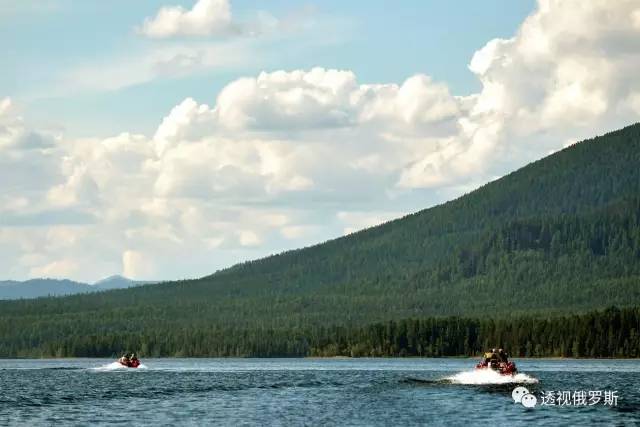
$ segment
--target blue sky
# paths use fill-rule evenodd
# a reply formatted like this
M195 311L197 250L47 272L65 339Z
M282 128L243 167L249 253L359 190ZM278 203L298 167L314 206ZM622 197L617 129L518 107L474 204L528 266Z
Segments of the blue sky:
M196 74L175 78L154 80L115 90L83 90L78 93L55 93L55 87L66 72L93 62L117 60L128 52L141 52L157 42L146 40L134 31L135 27L165 4L162 0L116 1L105 2L93 1L76 2L60 0L41 2L5 2L0 10L0 49L8 54L0 71L0 92L21 103L30 119L44 125L64 127L68 135L84 136L109 135L123 131L152 132L163 115L174 105L189 95L203 102L211 102L222 87L239 76L254 75L263 70L310 68L316 66L354 70L362 83L401 81L415 73L426 73L438 80L446 81L454 94L463 95L478 91L480 83L467 68L471 55L489 39L512 36L519 25L535 6L533 1L494 0L479 2L408 1L392 4L381 1L359 2L324 1L316 2L271 1L267 2L233 1L233 12L241 17L250 17L263 10L277 17L301 16L314 22L315 27L301 36L253 41L266 51L265 57L237 67L212 68ZM181 4L186 8L193 6L193 0L167 4Z
M73 1L69 0L15 1L0 0L0 50L4 53L0 76L0 268L5 278L60 277L91 281L115 274L157 280L202 276L235 263L336 238L454 198L577 141L636 122L640 117L640 6L636 0L452 1L385 2L202 0Z

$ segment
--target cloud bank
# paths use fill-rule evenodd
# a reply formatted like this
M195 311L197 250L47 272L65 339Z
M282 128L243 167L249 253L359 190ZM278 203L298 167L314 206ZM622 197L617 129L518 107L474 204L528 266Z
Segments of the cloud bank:
M117 272L147 279L202 275L237 261L355 231L460 194L571 143L637 121L640 116L640 19L640 8L635 1L540 1L537 10L525 20L513 38L491 40L471 58L469 68L483 85L479 93L453 97L446 84L421 73L396 83L362 84L353 71L321 68L265 72L230 82L207 104L188 97L166 114L153 135L122 134L104 139L71 140L27 127L8 98L0 102L0 180L3 189L0 210L0 266L13 277L48 275L91 280ZM164 8L143 27L149 36L205 35L228 31L233 22L227 2L200 0L191 10Z

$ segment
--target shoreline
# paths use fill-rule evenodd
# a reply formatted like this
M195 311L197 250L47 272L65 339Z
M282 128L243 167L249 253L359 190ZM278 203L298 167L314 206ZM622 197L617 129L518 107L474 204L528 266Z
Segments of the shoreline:
M257 357L227 356L190 356L186 357L164 356L141 356L140 359L165 360L183 360L187 359L200 360L208 359L231 360L308 360L382 360L422 360L457 359L476 360L482 356L456 356L424 357L415 356L409 357L360 357L338 356L312 356L290 357L285 356L279 357ZM513 360L565 360L569 361L582 360L590 360L594 361L601 360L640 361L640 357L597 357L593 358L585 357L564 357L550 356L548 357L509 357ZM49 360L53 361L58 360L62 361L67 360L112 360L116 361L118 357L107 356L87 357L82 357L0 357L0 361L17 360L38 360L45 361Z

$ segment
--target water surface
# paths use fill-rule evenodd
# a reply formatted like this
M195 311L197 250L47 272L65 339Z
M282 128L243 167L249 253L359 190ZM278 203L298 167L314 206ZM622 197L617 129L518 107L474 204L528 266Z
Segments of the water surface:
M528 389L536 396L544 391L615 390L618 395L617 407L600 404L589 406L537 406L530 410L513 401L511 393L516 384L474 384L464 372L472 368L476 360L466 359L145 359L143 369L118 369L107 359L69 359L65 360L0 360L0 425L198 425L209 424L232 425L411 425L521 425L533 423L537 425L623 425L640 423L640 360L516 360Z

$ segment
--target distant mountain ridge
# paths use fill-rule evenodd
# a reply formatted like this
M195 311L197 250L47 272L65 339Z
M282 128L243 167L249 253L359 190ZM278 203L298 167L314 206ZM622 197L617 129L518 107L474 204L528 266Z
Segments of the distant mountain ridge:
M51 296L59 296L98 292L117 289L124 289L145 284L150 284L155 282L145 281L135 281L119 275L114 275L91 284L64 279L39 278L22 281L9 280L5 281L0 281L0 300L22 299L26 299Z

